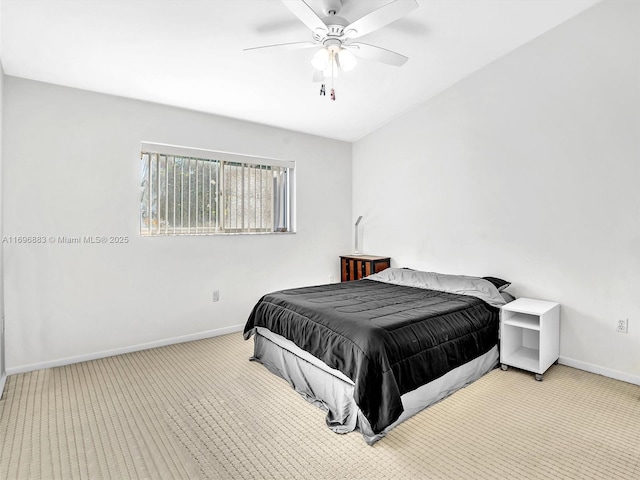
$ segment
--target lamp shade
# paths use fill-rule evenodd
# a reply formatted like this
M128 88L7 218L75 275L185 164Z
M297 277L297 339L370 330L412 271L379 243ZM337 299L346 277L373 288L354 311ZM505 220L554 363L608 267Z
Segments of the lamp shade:
M355 56L349 51L343 48L341 48L338 54L338 60L340 67L343 71L349 71L353 69L357 64L357 60Z
M324 47L315 52L311 60L311 63L314 68L323 72L327 67L329 63L329 59L330 55L328 50Z

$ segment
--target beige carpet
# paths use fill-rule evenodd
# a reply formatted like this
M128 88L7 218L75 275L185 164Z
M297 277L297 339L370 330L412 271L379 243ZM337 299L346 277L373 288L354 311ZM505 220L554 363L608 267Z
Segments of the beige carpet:
M269 373L262 365L248 361L253 343L243 341L240 333L9 377L4 397L0 402L0 479L126 479L133 478L286 479L598 479L640 479L640 387L562 366L553 366L540 383L532 375L511 369L507 373L496 369L478 381L399 426L373 447L367 446L358 432L339 436L325 428L323 412L300 398L286 383Z

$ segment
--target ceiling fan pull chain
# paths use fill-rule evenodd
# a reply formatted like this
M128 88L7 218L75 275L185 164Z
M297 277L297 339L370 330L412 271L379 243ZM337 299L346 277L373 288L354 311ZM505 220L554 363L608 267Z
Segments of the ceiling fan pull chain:
M326 94L325 88L325 84L323 83L322 83L320 91L320 96L325 96Z
M336 100L335 96L334 81L335 76L334 67L336 64L336 56L335 52L331 52L331 88L330 97L332 101Z

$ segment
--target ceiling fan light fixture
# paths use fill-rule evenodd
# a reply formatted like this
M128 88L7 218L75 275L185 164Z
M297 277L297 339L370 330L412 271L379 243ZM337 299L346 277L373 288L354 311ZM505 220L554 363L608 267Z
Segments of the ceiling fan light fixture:
M324 47L316 51L311 59L311 63L313 67L317 70L322 71L326 70L329 65L330 57L329 51Z
M343 71L347 72L356 67L357 61L356 57L349 51L343 48L342 47L338 54L338 62L340 67Z
M397 66L403 65L409 58L397 53L374 45L350 43L353 39L359 38L394 22L418 7L417 0L394 0L352 22L347 20L339 15L344 0L323 0L326 18L321 18L306 0L280 0L294 15L311 30L313 41L289 43L252 48L244 50L255 50L259 48L318 48L310 59L314 70L314 81L324 80L320 92L321 97L326 95L326 79L330 80L330 98L335 101L334 81L340 69L346 72L355 68L357 63L354 53L363 58Z

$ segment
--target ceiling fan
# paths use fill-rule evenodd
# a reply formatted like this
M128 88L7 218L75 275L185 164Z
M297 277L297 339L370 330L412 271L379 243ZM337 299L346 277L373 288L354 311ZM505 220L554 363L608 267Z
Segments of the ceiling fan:
M324 12L326 16L322 18L303 0L281 0L312 32L312 41L287 43L248 48L244 51L256 51L268 49L298 49L317 48L310 62L315 69L314 81L323 81L319 95L326 95L325 83L327 78L331 80L331 99L335 101L335 90L332 84L339 70L348 71L356 67L357 57L400 67L409 59L405 56L378 46L353 41L353 40L379 29L399 19L418 7L416 0L395 0L387 4L351 23L338 15L344 0L324 0Z

